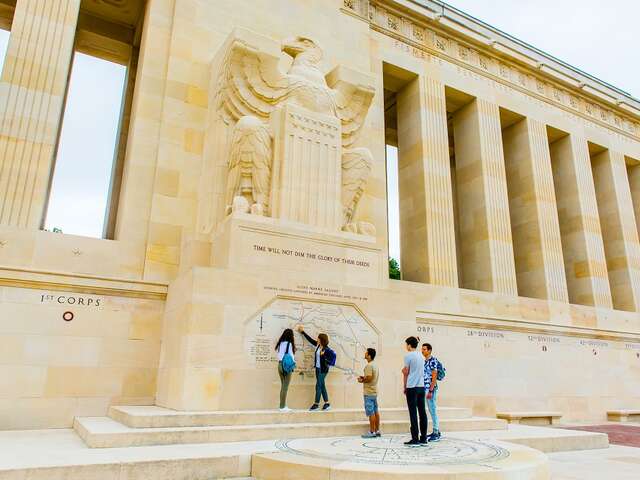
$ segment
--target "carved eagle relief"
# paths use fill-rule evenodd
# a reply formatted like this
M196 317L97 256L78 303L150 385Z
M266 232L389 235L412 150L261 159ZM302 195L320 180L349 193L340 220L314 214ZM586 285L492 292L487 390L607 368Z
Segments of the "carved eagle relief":
M319 69L324 53L315 40L300 36L286 41L279 45L274 41L245 30L236 30L228 41L221 61L215 99L217 110L228 124L234 125L228 159L228 177L225 198L227 214L236 210L262 215L269 215L269 196L273 155L269 118L279 105L296 105L312 112L335 117L340 120L343 161L342 194L345 230L358 231L357 225L352 224L358 201L362 195L371 169L372 154L364 148L351 149L362 126L372 101L375 91L367 77L344 67L338 67L326 75ZM292 58L291 66L285 74L279 67L283 52ZM372 226L365 226L360 233L371 233Z

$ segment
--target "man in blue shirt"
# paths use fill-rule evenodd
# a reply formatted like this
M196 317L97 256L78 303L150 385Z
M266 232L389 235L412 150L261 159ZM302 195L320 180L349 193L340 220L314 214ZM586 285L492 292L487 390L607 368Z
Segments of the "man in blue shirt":
M404 444L408 445L418 445L427 443L428 418L426 414L425 404L424 373L424 357L417 351L418 341L417 337L407 337L405 341L408 353L404 359L404 367L402 371L404 382L404 392L406 396L410 418L412 439ZM418 429L418 416L419 418L419 432Z
M436 401L438 389L437 381L438 365L439 362L436 357L432 356L432 346L428 343L422 343L422 354L424 358L424 382L426 397L426 401L432 420L433 426L433 430L431 434L428 438L429 442L439 441L441 435L439 428L439 421L437 413Z

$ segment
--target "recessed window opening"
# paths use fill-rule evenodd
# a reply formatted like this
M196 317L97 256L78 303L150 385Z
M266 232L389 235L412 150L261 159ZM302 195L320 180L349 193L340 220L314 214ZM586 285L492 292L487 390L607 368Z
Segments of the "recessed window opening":
M15 0L0 0L0 72L2 71L5 61L8 48L10 35L15 7Z
M452 206L454 214L454 228L456 252L456 261L458 276L457 274L458 285L462 286L463 282L462 275L463 271L462 264L460 230L458 206L456 172L455 146L455 142L453 126L453 113L447 111L447 132L448 138L450 165L450 173L452 193Z
M386 149L387 198L388 229L389 261L389 269L390 278L397 279L401 278L400 264L401 260L400 229L400 219L399 214L400 210L399 199L398 168L398 150L396 146L387 144Z
M404 81L388 73L389 68L394 72L394 67L385 64L384 88L385 130L387 194L387 219L389 266L389 277L393 279L402 279L401 257L402 253L401 241L400 195L398 137L397 91L402 88Z
M116 235L117 214L125 160L127 140L135 87L137 64L142 36L145 0L128 0L126 9L87 0L81 0L80 10L75 39L73 60L71 65L53 170L50 181L48 201L43 226L46 230L92 237L114 239Z
M572 158L574 154L569 133L547 126L547 135L550 151L557 211L560 229L562 247L568 293L569 303L584 305L593 305L593 299L588 295L584 294L583 280L584 275L576 276L576 263L582 260L584 247L574 228L579 213L577 209L579 205L575 177L571 166L573 162Z
M636 221L636 226L640 237L640 159L625 156L625 161L627 169L627 173Z
M45 230L92 237L103 238L105 230L105 217L107 212L114 158L117 148L127 68L120 64L82 53L76 52L74 56L63 119L45 223Z
M0 28L0 72L4 66L6 56L7 52L10 34L10 31Z
M628 263L628 241L631 239L628 232L628 220L627 213L633 215L633 210L629 211L626 207L619 207L618 202L631 206L631 194L627 177L621 181L627 170L623 157L603 146L588 141L588 149L590 157L600 225L613 308L618 310L635 311L636 305L635 294L632 275L635 269L635 265Z
M541 162L547 159L550 170L550 157L543 154L545 147L548 152L548 146L535 145L531 140L535 127L522 115L500 107L500 118L509 204L510 220L516 272L517 287L519 296L543 299L548 299L548 287L545 274L545 266L542 260L543 240L538 227L540 220L539 203L544 200L537 196L535 178L536 174L533 169L534 162ZM548 142L544 128L541 123L537 134L544 135L544 141ZM544 171L544 164L537 167Z
M456 253L458 276L458 283L461 288L476 289L464 267L470 263L469 248L474 241L461 236L461 219L468 218L465 214L465 208L469 202L465 199L466 188L464 184L464 175L460 175L457 157L460 153L460 145L456 143L456 134L454 126L459 112L472 102L475 98L470 95L450 87L445 87L448 132L453 204L456 242Z

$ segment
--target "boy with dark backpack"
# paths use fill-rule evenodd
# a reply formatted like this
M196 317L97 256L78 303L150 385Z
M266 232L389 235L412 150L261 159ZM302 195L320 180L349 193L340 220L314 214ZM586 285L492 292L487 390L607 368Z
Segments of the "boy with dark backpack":
M323 411L327 411L331 408L325 382L326 377L329 372L330 367L335 366L337 355L329 346L329 339L328 335L321 332L315 340L304 331L304 328L301 324L297 329L309 343L316 347L314 358L314 363L316 378L315 400L313 404L310 408L311 412L319 409L320 398L324 399Z
M432 355L432 346L428 343L422 344L422 353L425 359L424 368L424 380L427 406L432 419L433 430L428 439L429 442L434 442L440 440L441 434L439 427L439 422L436 402L438 390L438 381L443 380L446 374L446 370L440 361Z

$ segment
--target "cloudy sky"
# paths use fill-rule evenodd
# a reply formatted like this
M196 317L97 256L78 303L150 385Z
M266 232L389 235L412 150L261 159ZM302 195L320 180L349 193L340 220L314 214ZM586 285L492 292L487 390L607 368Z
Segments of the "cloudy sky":
M449 0L448 4L473 16L559 59L627 92L636 98L640 98L640 36L638 24L640 17L640 0L542 0ZM400 258L397 177L397 159L395 148L388 150L387 160L389 191L389 245L390 257Z
M447 3L551 55L639 98L640 94L640 35L638 25L640 17L640 2L636 0L481 0L452 0Z

